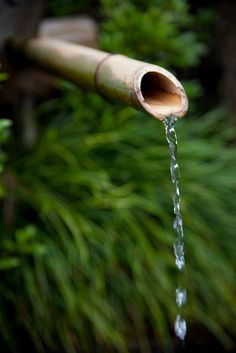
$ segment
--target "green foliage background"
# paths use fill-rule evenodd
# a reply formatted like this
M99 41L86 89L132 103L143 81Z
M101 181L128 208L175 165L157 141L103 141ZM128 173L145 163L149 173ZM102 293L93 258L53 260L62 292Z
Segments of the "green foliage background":
M174 264L172 245L175 236L172 230L172 187L169 174L169 153L162 124L139 112L120 106L113 106L94 94L82 92L71 84L60 82L61 97L45 102L37 111L41 137L30 151L26 151L10 129L7 121L1 121L0 138L3 149L0 155L1 171L1 197L4 208L10 201L14 206L14 216L7 228L1 220L0 259L1 280L0 287L0 337L13 350L20 349L20 332L26 331L39 351L63 347L66 352L98 352L115 348L121 352L130 351L136 342L143 352L148 352L150 330L154 339L170 349L170 333L176 313L175 300L175 288L179 280ZM202 324L229 348L235 333L236 306L235 301L235 255L236 205L235 200L236 150L234 142L236 127L230 123L223 108L217 107L198 117L197 102L202 89L197 81L187 80L185 85L189 95L193 113L177 125L181 174L182 207L185 230L187 268L180 281L188 289L188 303L184 311L190 328ZM200 56L204 54L207 44L199 35L195 27L197 16L190 15L186 0L130 1L102 0L100 4L100 47L106 50L123 53L160 64L187 77L188 68L198 65ZM71 13L77 9L77 1L60 2L65 5L63 14L58 2L49 1L48 13L58 15ZM82 11L87 11L93 2L81 3ZM9 188L9 178L14 181Z

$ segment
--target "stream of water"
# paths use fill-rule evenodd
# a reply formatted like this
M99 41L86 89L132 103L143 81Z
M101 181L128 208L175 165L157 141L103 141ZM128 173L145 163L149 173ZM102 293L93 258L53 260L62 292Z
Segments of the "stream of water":
M180 193L179 184L180 176L179 167L177 159L177 138L175 128L175 123L177 119L172 116L165 118L164 123L166 135L166 139L168 143L170 151L170 172L173 185L173 204L174 216L173 227L176 234L176 238L174 244L175 263L178 269L181 271L185 268L184 240L183 223L181 212L180 205ZM187 327L185 319L178 312L175 322L175 331L176 335L182 340L184 340L187 332ZM176 289L176 304L179 309L185 305L187 297L186 289L180 287Z

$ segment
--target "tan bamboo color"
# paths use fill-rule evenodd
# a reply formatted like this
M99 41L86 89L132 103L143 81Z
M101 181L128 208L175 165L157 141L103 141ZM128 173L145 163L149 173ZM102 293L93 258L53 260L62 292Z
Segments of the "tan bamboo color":
M59 76L69 80L75 83L80 87L94 91L96 91L104 97L112 101L123 102L136 108L145 111L155 118L162 120L167 116L173 115L179 118L186 114L188 107L188 102L186 94L182 86L173 74L161 67L132 59L122 55L116 54L109 54L105 52L82 46L53 39L43 38L38 38L25 41L16 40L12 43L13 47L22 53L33 62Z

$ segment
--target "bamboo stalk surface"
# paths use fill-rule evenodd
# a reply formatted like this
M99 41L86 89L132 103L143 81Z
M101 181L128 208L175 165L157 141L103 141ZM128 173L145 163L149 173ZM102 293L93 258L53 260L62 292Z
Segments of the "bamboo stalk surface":
M63 78L70 80L82 88L97 92L107 99L116 102L123 102L147 113L156 118L162 120L167 116L173 115L178 118L182 117L186 114L188 107L188 102L186 94L181 84L173 74L159 66L135 60L119 54L111 54L91 48L58 40L46 38L35 38L37 39L19 40L13 40L11 46L34 63L47 70Z

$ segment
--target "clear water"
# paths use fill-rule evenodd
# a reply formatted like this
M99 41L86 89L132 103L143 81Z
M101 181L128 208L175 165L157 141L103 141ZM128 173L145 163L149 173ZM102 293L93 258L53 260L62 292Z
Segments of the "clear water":
M167 117L164 121L165 130L166 134L166 139L168 143L170 151L170 172L173 185L173 204L174 216L173 227L176 234L176 239L174 245L175 263L178 269L182 271L185 266L184 241L183 222L181 213L180 202L180 193L179 184L180 176L179 167L177 159L177 138L176 134L175 127L176 118L172 116L171 117ZM186 321L178 314L176 318L175 325L175 332L178 337L183 341L186 335L187 329ZM187 300L187 296L186 289L182 288L176 288L176 305L180 308L185 305Z
M186 321L179 315L177 315L175 323L175 330L176 336L177 336L182 340L184 340L186 335L187 328Z
M177 288L176 291L176 303L179 308L185 305L185 304L187 300L187 296L186 289L182 288Z

